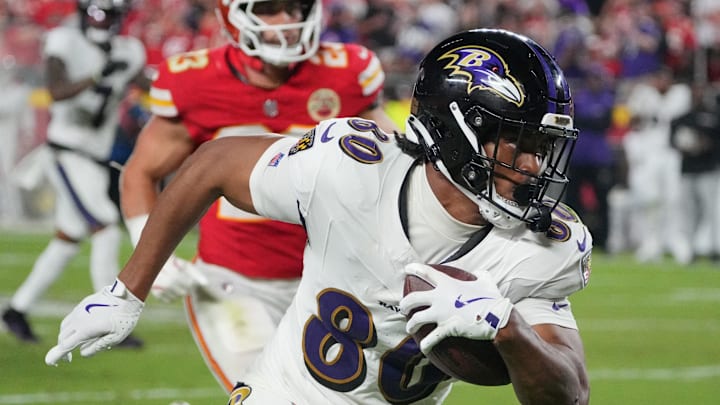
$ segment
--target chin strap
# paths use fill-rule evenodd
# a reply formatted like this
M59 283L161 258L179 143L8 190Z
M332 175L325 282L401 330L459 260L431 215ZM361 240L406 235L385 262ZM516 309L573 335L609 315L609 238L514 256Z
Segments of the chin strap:
M551 214L552 208L540 202L532 202L532 197L539 195L539 187L535 184L523 184L516 187L513 193L513 198L521 205L530 206L529 210L535 210L534 214L528 217L526 220L529 229L534 232L546 232L552 224Z
M538 232L543 233L547 232L550 227L552 223L551 212L551 208L543 204L541 204L534 208L538 211L535 215L531 217L527 220L528 224L528 228L533 232Z

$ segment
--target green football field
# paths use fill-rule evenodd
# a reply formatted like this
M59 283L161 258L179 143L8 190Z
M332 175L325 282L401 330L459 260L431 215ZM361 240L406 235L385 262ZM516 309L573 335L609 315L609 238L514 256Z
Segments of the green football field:
M720 266L705 262L681 269L670 261L649 265L636 265L629 256L611 257L595 252L590 286L573 297L572 303L586 346L587 361L592 384L591 403L595 405L642 404L718 404L720 396ZM42 340L38 345L21 344L5 332L0 332L0 404L121 404L168 405L175 401L193 404L225 404L226 397L207 370L184 323L184 316L180 304L166 304L150 299L136 331L147 343L140 351L115 349L92 358L82 358L76 353L73 363L54 368L44 365L44 353L53 345L61 318L91 290L87 268L88 251L86 247L36 307L29 318ZM0 229L0 305L4 306L29 271L36 256L42 251L50 236L42 232L19 232ZM451 405L470 404L517 404L510 387L490 388L459 384L446 403ZM191 258L195 238L191 233L180 248L179 257ZM129 255L129 242L125 242L123 258Z

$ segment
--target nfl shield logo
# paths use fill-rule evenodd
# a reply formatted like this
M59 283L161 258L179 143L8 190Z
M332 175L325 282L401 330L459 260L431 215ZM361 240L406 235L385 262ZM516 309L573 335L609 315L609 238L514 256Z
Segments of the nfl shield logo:
M265 115L271 118L277 117L279 113L277 100L269 99L264 102L263 107L263 108Z

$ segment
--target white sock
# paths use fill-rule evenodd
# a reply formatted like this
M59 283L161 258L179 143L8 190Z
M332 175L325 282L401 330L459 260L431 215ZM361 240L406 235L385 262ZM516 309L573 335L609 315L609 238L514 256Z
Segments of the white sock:
M104 287L113 283L119 271L119 267L118 263L119 257L119 249L122 235L120 230L116 224L112 224L97 232L91 236L90 269L90 274L94 290L99 291Z
M36 260L31 272L15 293L11 300L10 304L12 308L20 312L27 312L31 307L46 291L49 287L60 275L70 261L75 257L79 250L79 244L54 238Z

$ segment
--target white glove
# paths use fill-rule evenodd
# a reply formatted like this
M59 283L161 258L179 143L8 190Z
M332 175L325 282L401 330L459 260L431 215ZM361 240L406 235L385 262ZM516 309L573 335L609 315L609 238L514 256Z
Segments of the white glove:
M70 362L72 358L72 351L80 345L80 354L84 357L89 357L102 350L109 349L125 339L135 327L145 304L131 293L119 279L111 286L107 286L100 291L85 298L65 317L61 324L58 339L58 344L49 350L45 358L46 365L56 365L62 359Z
M189 294L192 289L197 286L206 286L208 283L206 276L191 263L175 256L172 254L159 273L151 288L152 295L164 302L171 302L176 300Z
M503 297L489 273L484 271L476 274L477 280L465 281L453 278L427 265L413 262L405 267L405 274L416 276L436 287L432 290L411 292L400 301L400 309L406 316L416 308L427 306L428 308L415 312L406 325L406 332L412 335L426 324L438 324L435 329L419 342L421 351L427 354L437 343L449 336L464 337L479 340L493 340L500 329L507 325L513 306L509 299Z

